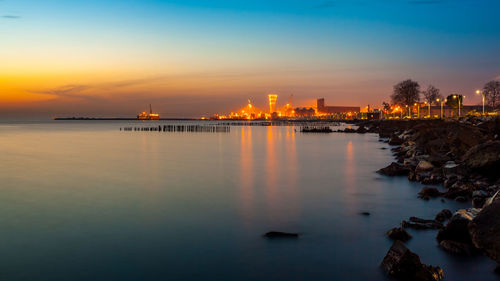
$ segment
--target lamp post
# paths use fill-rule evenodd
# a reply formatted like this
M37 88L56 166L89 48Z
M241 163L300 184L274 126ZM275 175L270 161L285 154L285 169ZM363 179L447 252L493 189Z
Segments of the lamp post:
M417 119L420 118L419 115L419 105L416 103L413 105L417 107Z
M441 105L440 103L441 107L441 119L445 118L444 117L443 112L443 106L445 102L446 104L447 100L446 98L445 100L441 101ZM439 99L436 100L439 101Z
M453 95L453 99L457 99L458 103L458 118L462 117L461 116L461 103L460 99L461 100L459 95Z
M407 109L408 113L408 117L410 117L410 110L408 105L405 105L405 106Z
M485 115L485 96L484 92L480 90L476 90L476 94L481 94L482 96L482 115Z
M428 105L428 116L430 120L431 117L431 102L429 102Z

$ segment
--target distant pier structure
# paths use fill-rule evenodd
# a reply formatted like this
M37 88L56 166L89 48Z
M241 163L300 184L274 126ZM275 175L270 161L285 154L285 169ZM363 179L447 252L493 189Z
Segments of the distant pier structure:
M212 125L198 125L178 124L175 125L168 125L148 126L128 127L124 127L120 128L120 131L124 131L157 132L188 132L217 133L230 133L230 126Z
M137 117L138 120L158 120L160 119L160 115L157 113L153 113L151 104L148 106L150 107L150 111L149 114L145 112L140 113Z

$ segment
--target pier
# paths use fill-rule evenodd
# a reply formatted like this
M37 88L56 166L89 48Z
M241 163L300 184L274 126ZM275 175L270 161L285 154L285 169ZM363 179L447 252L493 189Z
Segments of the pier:
M119 131L138 131L145 132L143 131L150 132L193 132L216 133L230 133L230 126L212 125L157 125L159 126L147 127L143 126L137 127L121 127Z

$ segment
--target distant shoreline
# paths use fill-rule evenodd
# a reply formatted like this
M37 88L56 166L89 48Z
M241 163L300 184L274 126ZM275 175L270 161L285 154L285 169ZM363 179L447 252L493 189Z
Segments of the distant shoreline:
M196 118L161 118L158 120L143 120L135 118L121 118L91 117L56 117L58 118L53 118L53 120L60 121L68 121L66 120L75 121L89 121L87 120L94 121L163 121L169 121L167 120L174 121L204 121L204 119Z

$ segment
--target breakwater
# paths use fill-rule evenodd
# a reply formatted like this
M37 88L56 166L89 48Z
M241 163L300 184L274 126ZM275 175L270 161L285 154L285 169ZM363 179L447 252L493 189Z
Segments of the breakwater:
M159 125L157 126L148 126L126 127L121 127L119 131L139 131L144 132L142 131L151 132L193 132L216 133L230 133L230 126L212 125Z

